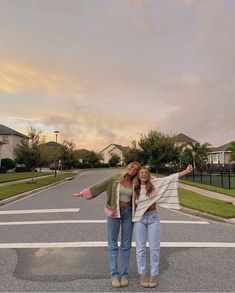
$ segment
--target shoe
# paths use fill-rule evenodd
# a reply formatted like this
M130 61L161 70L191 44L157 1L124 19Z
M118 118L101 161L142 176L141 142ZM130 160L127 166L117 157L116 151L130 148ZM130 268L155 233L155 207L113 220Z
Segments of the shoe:
M121 286L121 284L118 278L113 278L111 281L111 283L112 287L116 288L120 288Z
M122 277L121 280L121 286L124 287L128 286L129 282L127 278L128 277Z
M147 274L140 274L140 284L141 286L146 288L149 287L149 280L147 276L145 275Z
M149 287L152 288L156 287L158 283L158 277L156 276L151 276L149 279Z

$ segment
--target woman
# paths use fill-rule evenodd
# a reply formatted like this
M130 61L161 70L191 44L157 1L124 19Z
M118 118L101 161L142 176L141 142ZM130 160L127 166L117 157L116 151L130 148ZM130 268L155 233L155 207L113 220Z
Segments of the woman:
M135 211L133 214L133 220L135 228L136 248L136 253L138 273L140 274L140 285L144 287L149 287L153 288L157 286L158 283L159 267L160 237L160 222L158 213L156 207L156 203L161 204L161 206L169 208L179 209L178 195L177 191L178 179L179 178L192 172L192 166L190 164L184 171L167 176L167 177L151 179L149 170L145 168L141 168L134 182ZM150 257L150 279L146 275L146 246L147 238L149 239Z
M140 164L137 162L133 162L128 165L123 173L114 175L106 178L102 181L78 193L73 193L73 196L81 196L86 199L90 199L94 198L106 190L107 194L107 201L105 209L105 212L107 216L107 230L108 242L109 262L111 281L112 286L116 288L128 286L129 283L128 278L128 272L133 229L132 216L132 208L135 206L132 204L133 198L133 180L137 174L140 168ZM122 264L121 272L120 275L117 268L118 250L119 252L118 241L118 237L121 226L121 244L120 248L121 252Z

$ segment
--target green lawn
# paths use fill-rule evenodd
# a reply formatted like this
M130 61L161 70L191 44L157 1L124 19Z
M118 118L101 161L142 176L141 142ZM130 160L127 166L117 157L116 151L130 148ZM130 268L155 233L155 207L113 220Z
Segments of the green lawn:
M235 206L231 203L219 200L214 199L204 196L201 195L194 192L179 188L179 197L180 205L185 207L203 212L220 217L225 218L235 218Z
M77 173L72 172L68 172L60 175L57 175L57 177L52 176L50 177L38 179L35 179L33 183L29 182L15 184L4 186L0 186L0 200L5 199L12 196L28 191L44 186L57 182L64 180L65 178L77 175Z
M17 180L31 178L32 176L35 177L44 176L53 174L53 172L41 172L43 173L37 172L20 172L18 173L1 173L0 176L0 183L8 182Z
M185 184L197 187L208 190L224 194L226 195L235 197L235 189L230 189L220 188L215 186L204 184L200 184L202 183L195 182L188 180L180 179L180 182Z

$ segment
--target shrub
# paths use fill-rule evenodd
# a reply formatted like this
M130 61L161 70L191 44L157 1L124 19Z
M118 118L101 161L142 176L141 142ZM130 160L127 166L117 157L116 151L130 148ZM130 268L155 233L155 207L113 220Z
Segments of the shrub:
M4 167L0 166L0 173L6 173L7 169Z
M15 164L13 160L9 158L5 158L1 160L1 167L5 167L7 170L10 169L14 168L15 166Z

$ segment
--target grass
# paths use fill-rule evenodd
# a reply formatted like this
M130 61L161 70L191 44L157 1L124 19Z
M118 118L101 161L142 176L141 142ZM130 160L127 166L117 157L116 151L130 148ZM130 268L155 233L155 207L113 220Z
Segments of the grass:
M4 173L0 174L0 183L9 182L24 179L31 178L33 175L34 179L36 177L50 175L54 173L50 172L41 172L43 173L37 172L21 172L17 173Z
M180 182L185 184L197 187L208 190L220 193L226 195L235 197L235 189L227 189L214 186L200 183L188 180L180 179Z
M206 197L191 191L186 190L181 188L179 188L179 199L180 205L185 207L203 212L220 217L225 218L235 218L235 206L231 203L219 200Z
M28 191L44 186L57 182L64 180L65 178L73 176L77 174L77 173L72 172L68 172L58 175L56 176L58 177L50 177L38 179L35 179L33 183L29 182L15 184L4 186L0 186L0 200L2 200L21 193Z

